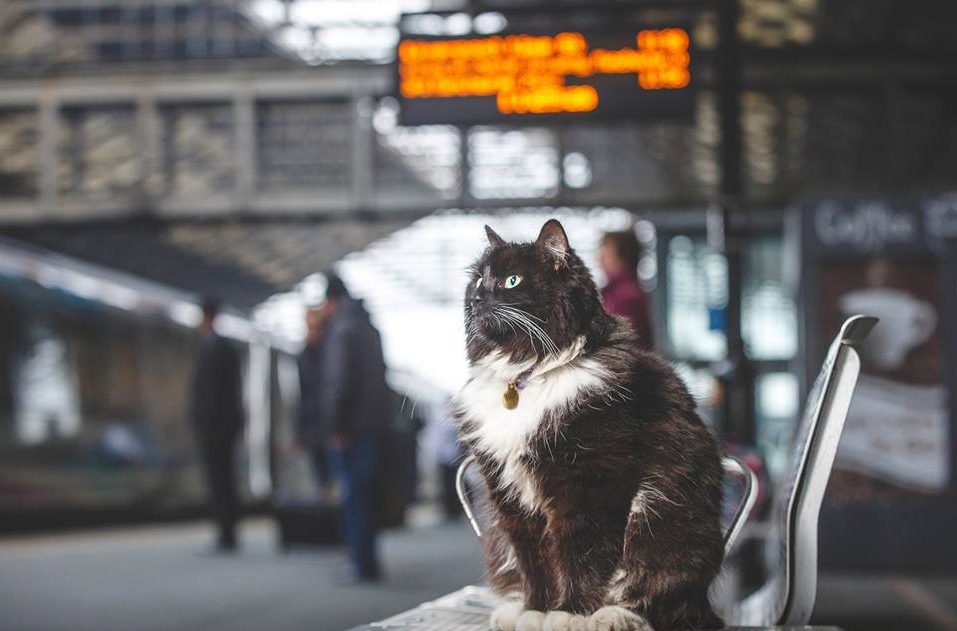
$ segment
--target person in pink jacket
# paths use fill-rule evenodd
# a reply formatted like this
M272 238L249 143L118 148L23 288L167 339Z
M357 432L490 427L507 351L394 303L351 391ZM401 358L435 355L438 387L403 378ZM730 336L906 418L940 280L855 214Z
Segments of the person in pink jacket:
M641 246L632 230L616 232L608 232L602 238L599 251L599 263L608 282L601 290L602 301L605 309L609 314L627 317L637 334L639 347L643 350L652 351L654 344L653 332L651 323L649 299L639 283L637 273L637 266L642 253Z

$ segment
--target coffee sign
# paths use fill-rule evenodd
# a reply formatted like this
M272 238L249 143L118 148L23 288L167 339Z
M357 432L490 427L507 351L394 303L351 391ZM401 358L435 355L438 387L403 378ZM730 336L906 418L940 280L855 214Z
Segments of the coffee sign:
M813 236L812 245L825 251L832 249L846 253L848 249L862 253L905 251L917 252L929 249L940 253L947 239L957 239L957 192L913 203L896 203L886 200L825 200L804 209L812 218Z
M814 211L814 226L816 235L821 244L834 247L850 247L862 251L871 251L880 250L888 246L904 246L916 244L920 237L916 216L909 211L898 209L886 202L872 202L842 203L835 201L828 201L820 204Z
M801 208L801 327L807 383L819 367L831 336L848 316L860 313L878 317L880 321L860 347L861 373L848 413L821 516L821 563L827 567L892 570L907 566L951 568L957 561L957 548L943 549L938 535L939 525L957 520L955 461L957 448L957 256L957 195L951 194L920 200L824 200Z

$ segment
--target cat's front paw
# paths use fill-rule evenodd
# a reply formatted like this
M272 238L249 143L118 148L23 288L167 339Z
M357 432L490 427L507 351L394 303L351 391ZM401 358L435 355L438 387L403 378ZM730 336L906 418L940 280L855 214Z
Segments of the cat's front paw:
M651 625L640 615L620 606L608 606L598 609L587 618L587 631L654 631Z
M526 610L521 613L516 622L515 631L542 631L543 624L546 616L543 612L534 610Z
M564 611L551 611L546 614L542 629L542 631L587 631L587 616L574 614Z
M523 602L517 601L509 601L495 608L491 614L490 623L492 631L515 631L518 619L524 610Z

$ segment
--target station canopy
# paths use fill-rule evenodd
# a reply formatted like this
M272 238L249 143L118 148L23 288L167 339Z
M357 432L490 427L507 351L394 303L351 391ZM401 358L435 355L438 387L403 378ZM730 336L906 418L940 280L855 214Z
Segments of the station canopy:
M189 292L198 297L214 296L240 311L247 312L274 294L287 290L308 275L330 268L334 262L407 224L400 220L368 222L354 221L250 223L236 222L177 223L171 224L121 222L112 224L58 226L54 225L13 227L0 231L5 236L36 247L123 272Z

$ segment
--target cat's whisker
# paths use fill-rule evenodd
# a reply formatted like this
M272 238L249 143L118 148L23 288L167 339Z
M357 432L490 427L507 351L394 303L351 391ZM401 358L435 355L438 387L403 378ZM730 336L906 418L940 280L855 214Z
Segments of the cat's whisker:
M523 319L519 316L514 316L517 321L521 321L524 326L535 333L538 338L542 343L546 354L558 354L560 351L547 334L532 323Z
M506 320L503 320L505 324L507 324L513 334L517 334L517 329L516 331L515 326L510 320L504 319Z
M518 308L514 306L515 302L510 304L506 305L512 307L516 311L525 316L538 321L545 325L545 320L526 311Z
M530 320L529 320L520 314L515 314L518 318L526 323L530 327L536 331L542 336L543 340L548 342L548 345L552 352L556 354L560 352L558 347L547 332L539 326Z
M525 311L508 305L501 305L504 309L509 311L522 318L526 319L531 323L533 319L545 324L544 320Z
M507 325L514 334L518 333L512 320L504 316L504 314L494 314L497 323Z
M519 316L531 320L535 320L543 325L547 322L539 317L524 310L517 308L517 303L499 303L497 306L505 308Z
M530 320L525 312L515 309L507 307L503 307L499 310L504 314L508 314L536 333L548 353L557 354L561 351L548 334L539 326Z
M515 317L505 314L502 315L509 321L516 323L529 336L529 340L534 349L534 339L533 334L534 332L523 323L519 320L513 318ZM541 340L543 343L544 345L544 340ZM534 335L537 337L537 334Z
M503 309L498 311L497 315L501 316L505 321L514 323L521 327L523 331L530 335L532 333L519 318L515 317L514 315Z
M560 351L548 335L539 327L532 322L513 312L509 309L502 309L501 312L502 315L511 319L518 324L529 333L530 337L534 333L535 337L538 338L547 354L556 354Z

